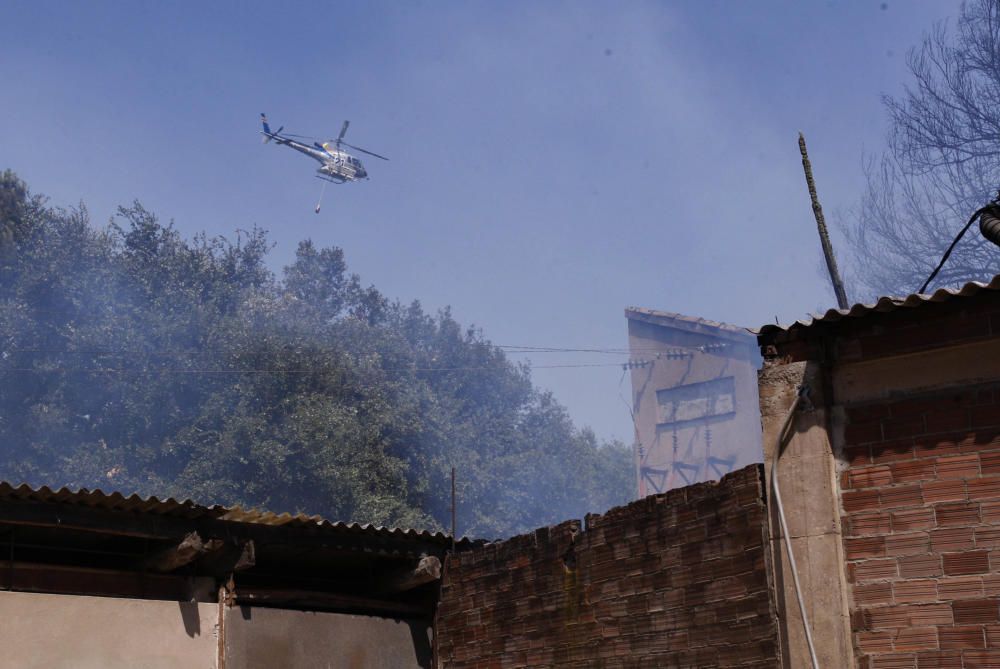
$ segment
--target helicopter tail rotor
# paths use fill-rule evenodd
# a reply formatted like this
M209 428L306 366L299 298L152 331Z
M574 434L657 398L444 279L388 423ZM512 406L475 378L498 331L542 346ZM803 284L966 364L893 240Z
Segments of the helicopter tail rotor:
M263 142L266 144L273 138L280 134L284 126L280 126L276 132L272 132L270 128L265 114L261 112L261 120L263 128L263 133L264 137Z

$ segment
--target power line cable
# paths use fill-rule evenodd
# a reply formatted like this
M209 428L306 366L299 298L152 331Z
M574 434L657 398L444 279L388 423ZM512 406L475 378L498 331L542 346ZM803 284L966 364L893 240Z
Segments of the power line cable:
M25 373L65 373L102 374L153 374L157 373L234 375L241 374L307 374L338 370L327 370L319 368L297 369L279 369L275 368L251 369L220 369L198 368L193 369L173 368L71 368L63 367L47 368L13 368L0 369L0 373L10 372ZM478 366L456 367L420 368L413 367L384 369L377 367L364 368L364 371L370 371L387 373L408 372L494 371L498 368ZM530 365L528 369L555 369L620 367L620 363L586 363L582 364Z

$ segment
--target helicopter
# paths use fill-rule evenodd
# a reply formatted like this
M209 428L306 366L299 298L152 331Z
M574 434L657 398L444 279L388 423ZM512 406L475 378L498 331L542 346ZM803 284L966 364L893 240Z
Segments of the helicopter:
M325 182L318 202L315 208L315 214L320 212L323 196L327 183L341 184L362 179L369 179L368 174L360 160L341 148L343 146L368 155L384 160L388 158L342 141L349 126L349 121L345 120L337 139L321 143L313 138L285 133L281 134L284 126L279 127L277 131L272 131L265 114L261 112L263 143L268 143L273 140L280 145L287 146L308 156L319 162L321 166L315 176ZM297 139L312 141L310 145Z

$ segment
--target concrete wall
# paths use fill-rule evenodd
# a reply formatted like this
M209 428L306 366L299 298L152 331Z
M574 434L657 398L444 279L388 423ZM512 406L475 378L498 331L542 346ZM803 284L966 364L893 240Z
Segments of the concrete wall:
M633 369L631 373L637 440L636 467L639 497L660 492L692 483L719 479L723 474L762 460L756 374L759 357L753 336L705 327L700 333L629 318L629 344L633 361L648 361L646 366Z
M815 408L793 414L790 433L780 454L777 476L806 612L820 666L847 669L854 666L837 485L838 465L836 454L839 449L828 433L828 426L837 423L824 401L822 372L814 363L766 364L760 374L760 399L768 490L771 545L774 569L773 581L781 619L780 632L784 666L794 668L811 666L803 621L794 586L794 578L771 485L772 466L778 453L780 431L803 383L815 389L810 396Z
M759 464L725 476L721 481L690 486L643 499L600 516L588 516L585 532L576 520L451 556L445 570L437 624L438 666L452 669L477 667L752 667L761 669L779 666L775 612L768 579L767 522Z
M430 623L343 614L307 612L244 606L227 608L225 623L226 669L271 669L277 667L284 669L304 669L318 667L333 669L425 669L431 666L431 648Z
M180 667L195 669L211 669L217 666L218 643L217 630L218 606L214 604L171 602L0 591L0 669L173 669Z

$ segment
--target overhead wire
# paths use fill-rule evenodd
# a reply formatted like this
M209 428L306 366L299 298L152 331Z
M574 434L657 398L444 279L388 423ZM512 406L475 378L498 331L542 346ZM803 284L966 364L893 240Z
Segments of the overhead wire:
M0 373L10 372L29 373L73 373L96 374L127 374L131 373L144 374L164 373L181 374L275 374L307 374L328 371L321 368L301 368L291 369L269 368L223 369L199 368L188 369L180 368L74 368L63 367L43 368L14 367L5 368L0 367ZM408 372L490 371L497 368L484 366L461 366L457 367L427 367L387 368L371 367L371 371L389 373ZM619 367L621 363L586 363L582 364L528 365L530 369L556 369L610 367Z

